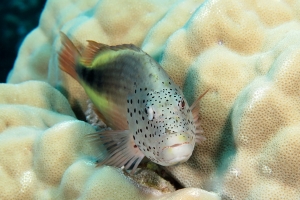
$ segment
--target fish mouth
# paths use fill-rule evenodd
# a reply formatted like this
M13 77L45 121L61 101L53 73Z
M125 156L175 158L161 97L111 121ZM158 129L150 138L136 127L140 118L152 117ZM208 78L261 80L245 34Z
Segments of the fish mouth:
M189 153L188 155L180 156L181 157L176 157L172 159L168 160L164 160L167 162L172 163L172 165L175 165L186 162L190 157L191 156Z
M176 165L180 163L186 162L190 157L192 154L193 149L193 145L190 144L190 142L185 142L181 143L176 143L172 145L163 147L161 151L161 152L163 156L164 166L167 166Z
M185 142L183 143L177 143L173 145L169 146L166 146L162 148L162 151L167 148L172 148L182 146L182 145L189 144L189 142Z

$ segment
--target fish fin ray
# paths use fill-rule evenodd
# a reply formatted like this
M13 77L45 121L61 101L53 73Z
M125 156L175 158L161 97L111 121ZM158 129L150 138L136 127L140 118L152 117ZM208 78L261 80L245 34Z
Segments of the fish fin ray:
M103 50L107 49L108 45L107 45L93 41L94 40L87 40L88 44L83 53L81 63L87 66L90 66L92 63L97 54L102 50Z
M202 94L198 97L190 107L191 110L198 109L199 110L199 102L210 89L211 88L208 89ZM197 107L198 107L198 108L194 108Z
M127 130L104 130L106 131L101 131L86 135L91 142L95 142L99 145L104 145L107 151L107 154L105 158L97 161L97 166L107 165L111 165L116 167L120 167L124 166L128 170L132 165L134 163L133 169L130 173L134 173L137 167L144 157L144 155L135 144L131 133Z
M210 89L207 89L206 91L197 98L191 106L190 108L192 112L193 117L195 126L196 126L196 142L199 143L207 139L200 133L203 133L203 128L202 130L199 114L200 109L199 102Z
M71 76L76 80L78 81L78 76L76 72L76 62L80 54L79 52L73 43L67 36L67 35L62 32L60 32L60 36L62 44L62 47L59 53L58 62L59 60L59 66L61 70L62 70Z
M104 118L94 105L90 99L88 100L87 101L87 110L85 112L86 119L88 123L89 123L97 129L95 130L100 130L102 128L107 128L106 124L103 122L103 118Z
M88 44L83 53L81 63L87 66L91 66L93 61L98 54L102 52L110 50L115 51L124 50L129 49L138 52L142 52L142 50L136 46L132 44L125 44L113 46L111 46L91 40L87 40Z

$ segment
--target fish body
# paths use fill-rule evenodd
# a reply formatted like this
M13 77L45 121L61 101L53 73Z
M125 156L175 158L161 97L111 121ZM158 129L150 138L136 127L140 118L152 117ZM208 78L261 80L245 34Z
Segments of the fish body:
M90 135L96 141L106 146L108 155L104 160L99 161L99 165L106 164L120 167L123 166L128 170L134 163L133 172L144 156L156 163L165 166L173 165L178 163L185 162L191 156L196 142L202 140L204 137L200 135L201 129L198 115L199 111L198 103L201 98L200 96L190 108L181 90L171 79L159 64L147 54L137 47L131 44L112 46L106 45L92 41L88 41L88 45L82 54L81 54L65 34L61 34L63 47L59 56L59 64L61 69L69 74L79 82L83 87L104 121L104 122L114 130L98 132Z

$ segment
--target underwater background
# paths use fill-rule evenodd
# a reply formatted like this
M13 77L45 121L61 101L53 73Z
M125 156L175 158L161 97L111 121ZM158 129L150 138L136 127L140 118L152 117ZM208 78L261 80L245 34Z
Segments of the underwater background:
M38 25L39 18L42 10L45 4L46 0L4 0L0 5L0 11L2 15L0 23L0 28L2 33L0 38L1 54L0 83L6 82L6 78L9 72L12 68L17 55L18 50L25 36Z

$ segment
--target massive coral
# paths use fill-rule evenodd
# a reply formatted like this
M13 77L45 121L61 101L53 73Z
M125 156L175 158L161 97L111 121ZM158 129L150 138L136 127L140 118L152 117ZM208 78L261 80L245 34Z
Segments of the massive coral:
M63 95L48 84L36 81L30 81L20 84L0 84L0 153L1 157L0 164L0 186L1 190L0 199L100 199L166 199L170 198L177 199L184 197L191 199L219 199L216 195L196 188L184 189L171 193L175 189L154 173L139 173L131 178L125 175L122 170L110 167L95 168L95 159L104 152L103 146L95 146L85 139L85 135L95 131L91 125L76 119L68 102ZM140 181L135 181L138 177ZM151 187L147 184L151 182Z
M60 48L59 30L65 32L79 49L85 48L87 39L112 45L126 43L136 44L158 61L176 83L182 87L189 104L209 87L210 91L200 102L200 113L206 141L196 147L193 155L189 161L181 165L165 168L185 187L198 187L217 192L225 198L236 199L250 199L279 198L294 199L299 196L300 172L296 166L299 161L298 154L300 147L299 99L300 29L300 1L252 0L230 0L226 1L216 0L201 1L189 0L175 1L137 0L67 1L49 0L40 20L40 25L26 39L21 48L13 70L8 78L8 82L15 83L33 79L46 81L61 91L68 99L78 118L83 118L87 97L78 83L57 68L57 53Z

